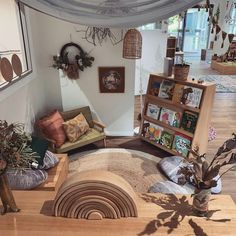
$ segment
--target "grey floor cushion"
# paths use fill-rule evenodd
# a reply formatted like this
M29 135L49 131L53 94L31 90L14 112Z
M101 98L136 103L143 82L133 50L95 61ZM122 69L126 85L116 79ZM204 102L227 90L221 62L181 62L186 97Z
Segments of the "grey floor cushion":
M7 169L6 173L11 189L16 190L27 190L32 189L45 182L48 176L47 172L44 170L33 170L31 169L23 171L11 169Z
M193 194L195 189L193 185L186 183L188 184L183 185L179 185L171 181L167 180L167 181L158 182L154 184L154 185L149 188L148 192L151 193L158 193L175 194Z
M43 165L41 165L40 164L39 169L43 169L46 170L51 168L57 165L59 161L58 157L53 153L51 151L47 150L45 154L45 156L43 160Z
M166 157L162 159L159 163L159 166L166 176L171 180L176 183L178 183L178 179L185 176L182 174L178 174L178 172L180 169L180 167L185 166L188 164L184 163L184 158L179 156L169 156L171 157Z

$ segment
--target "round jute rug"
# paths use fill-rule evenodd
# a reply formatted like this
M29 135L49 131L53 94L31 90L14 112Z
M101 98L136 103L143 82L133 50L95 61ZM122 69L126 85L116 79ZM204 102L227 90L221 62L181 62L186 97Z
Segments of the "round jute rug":
M127 149L110 149L102 149L79 153L70 156L69 175L70 176L78 172L97 169L110 171L122 177L131 184L135 191L143 193L147 192L150 187L157 182L165 180L165 177L159 172L157 168L157 164L161 159L157 157L140 151L138 151Z

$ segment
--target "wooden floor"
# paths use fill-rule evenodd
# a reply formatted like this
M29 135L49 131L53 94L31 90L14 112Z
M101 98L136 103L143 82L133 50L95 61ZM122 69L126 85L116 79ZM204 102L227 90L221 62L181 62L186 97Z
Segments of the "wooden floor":
M216 152L219 146L227 139L231 137L232 132L236 132L236 93L227 94L221 93L217 93L215 97L211 124L216 128L217 136L215 140L210 142L207 154L207 158L211 159ZM157 148L152 145L140 140L137 136L132 137L108 137L107 144L107 148L124 148L137 150L161 157L169 156L169 154ZM231 171L224 175L223 180L223 194L230 194L236 203L236 171ZM135 97L135 102L134 127L140 126L137 118L140 111L140 101L139 97ZM81 148L79 151L83 151L100 148L103 148L103 142L98 142L98 143Z

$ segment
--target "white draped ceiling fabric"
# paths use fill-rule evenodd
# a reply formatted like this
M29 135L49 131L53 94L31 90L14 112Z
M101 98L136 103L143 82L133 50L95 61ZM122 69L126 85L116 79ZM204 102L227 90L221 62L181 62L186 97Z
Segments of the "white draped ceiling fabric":
M136 27L148 23L156 22L173 16L193 6L202 1L203 0L127 0L85 0L87 1L81 0L18 0L29 7L52 16L71 22L91 26L122 28Z

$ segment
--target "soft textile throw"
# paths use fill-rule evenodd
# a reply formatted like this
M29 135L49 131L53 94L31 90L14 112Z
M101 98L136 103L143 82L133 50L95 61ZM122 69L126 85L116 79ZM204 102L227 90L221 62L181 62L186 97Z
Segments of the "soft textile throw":
M90 0L86 1L82 0L17 0L30 7L47 14L70 22L86 25L95 26L99 26L119 28L126 28L133 27L153 22L157 22L175 15L201 2L201 0L128 0Z

